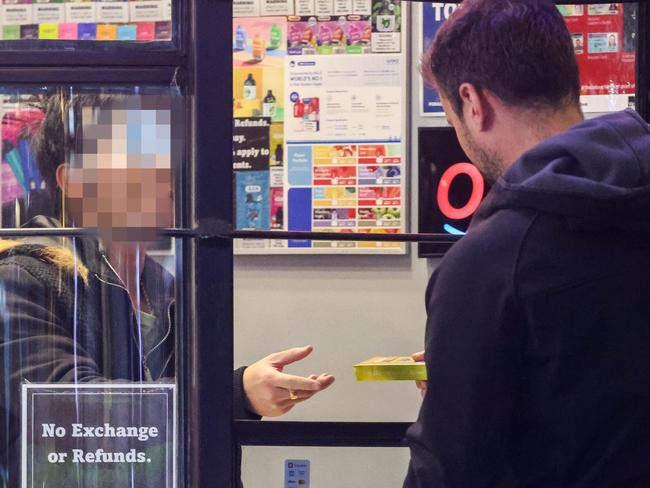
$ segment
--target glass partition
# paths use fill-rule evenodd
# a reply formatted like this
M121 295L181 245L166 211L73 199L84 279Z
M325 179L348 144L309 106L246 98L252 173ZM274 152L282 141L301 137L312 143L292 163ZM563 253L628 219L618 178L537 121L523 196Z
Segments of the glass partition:
M124 87L45 86L0 88L2 152L2 237L0 244L0 379L3 394L0 409L0 478L4 486L99 486L135 485L176 487L177 439L175 350L177 297L176 262L180 248L168 238L161 238L161 229L174 226L176 208L174 194L182 158L182 126L179 90L152 86Z

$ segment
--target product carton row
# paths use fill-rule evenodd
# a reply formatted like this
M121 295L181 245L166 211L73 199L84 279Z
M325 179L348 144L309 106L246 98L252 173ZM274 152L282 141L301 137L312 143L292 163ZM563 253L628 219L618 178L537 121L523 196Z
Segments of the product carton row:
M167 40L171 38L172 0L105 0L101 1L33 0L0 0L2 3L0 11L0 22L3 40L33 39L56 40L140 40L144 41L159 40Z

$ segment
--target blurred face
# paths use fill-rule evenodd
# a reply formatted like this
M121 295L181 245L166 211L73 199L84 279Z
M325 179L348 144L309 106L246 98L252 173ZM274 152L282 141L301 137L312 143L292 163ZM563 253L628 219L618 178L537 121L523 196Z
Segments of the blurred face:
M173 226L172 173L170 159L170 125L169 110L146 109L139 106L135 108L83 108L83 119L82 152L71 156L72 164L64 166L65 176L61 178L66 199L66 210L77 226L97 228L103 240L111 242L153 241L156 237L156 229Z
M468 157L479 169L487 181L493 183L501 175L503 171L495 154L489 147L488 142L482 134L464 121L466 117L461 118L457 115L448 99L440 93L441 104L447 117L448 122L454 129L461 146Z
M171 170L150 168L103 168L95 169L69 168L66 191L68 211L78 226L98 228L102 238L107 241L128 241L133 240L146 241L156 239L156 229L173 226Z

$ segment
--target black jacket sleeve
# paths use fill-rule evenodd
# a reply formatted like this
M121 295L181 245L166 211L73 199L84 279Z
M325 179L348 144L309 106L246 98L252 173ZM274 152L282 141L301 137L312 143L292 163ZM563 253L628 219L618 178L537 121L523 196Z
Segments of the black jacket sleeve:
M233 372L233 418L241 420L260 420L262 417L253 412L249 409L248 400L247 400L243 385L243 375L246 367L240 367Z
M428 316L425 343L425 360L427 365L428 387L417 422L409 429L407 436L411 453L411 460L404 488L471 488L511 486L508 443L517 396L522 350L523 326L513 291L513 270L507 259L501 259L500 250L468 241L456 244L431 278L426 297Z

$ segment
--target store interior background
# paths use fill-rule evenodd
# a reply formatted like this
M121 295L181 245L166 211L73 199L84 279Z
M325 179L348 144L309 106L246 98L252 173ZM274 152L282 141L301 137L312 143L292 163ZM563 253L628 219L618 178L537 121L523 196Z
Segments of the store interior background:
M414 422L422 400L413 382L360 383L355 380L353 365L372 356L407 355L423 349L426 316L424 296L429 277L440 262L440 258L418 258L417 244L407 244L407 255L298 255L234 256L234 366L247 365L270 353L291 347L312 344L315 349L310 357L286 369L289 373L305 375L329 372L337 378L330 389L299 405L283 417L264 421ZM243 451L242 479L246 488L283 487L285 459L309 459L311 463L311 484L315 487L359 488L363 487L390 488L402 485L410 456L407 448L259 447L244 446ZM421 117L419 109L419 48L416 35L421 3L413 2L410 6L408 29L414 29L407 49L411 60L407 82L410 111L407 115L410 153L407 157L409 215L407 231L417 232L418 210L417 132L420 127L447 126L445 117ZM600 114L589 113L584 116L590 118Z
M311 356L301 362L287 368L287 372L304 375L329 371L337 380L330 389L299 405L286 415L275 420L298 421L411 422L416 419L421 399L413 382L360 383L355 380L353 365L372 356L383 355L407 355L423 349L426 316L423 296L430 276L440 260L417 258L417 245L407 244L407 254L402 256L319 255L236 256L234 268L234 367L248 364L272 352L311 343L315 349ZM409 454L407 448L353 448L243 447L242 479L246 488L283 487L285 459L309 459L311 463L311 483L315 487L357 488L361 487L392 488L401 485L407 469ZM417 231L417 129L424 126L447 125L444 117L418 117L418 51L413 45L408 97L411 107L410 121L409 194L410 230ZM412 3L410 19L413 27L419 5Z

